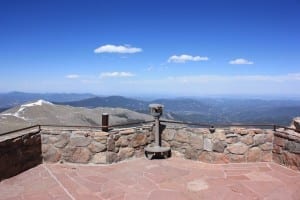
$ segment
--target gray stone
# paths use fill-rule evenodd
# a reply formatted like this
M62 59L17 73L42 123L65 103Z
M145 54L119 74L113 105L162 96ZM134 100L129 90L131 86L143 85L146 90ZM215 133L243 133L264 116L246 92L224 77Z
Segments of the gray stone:
M223 153L225 148L225 144L221 141L219 140L215 140L217 141L213 141L213 143L212 150L216 152Z
M187 148L185 151L184 156L185 158L194 160L198 160L200 153L201 152L196 149L192 148Z
M78 135L72 135L70 138L70 146L79 147L84 147L88 146L91 142L91 138L89 137L82 136Z
M47 142L53 144L59 141L59 137L56 135L52 136L49 136L48 139L49 141Z
M99 152L101 153L96 153L93 157L91 161L92 163L97 164L106 164L107 162L107 157L106 152Z
M172 129L165 129L162 134L162 139L165 140L169 140L167 141L173 140L176 132L176 130Z
M103 144L99 142L93 141L94 142L90 142L92 143L88 146L91 152L96 153L98 153L106 150L106 145Z
M300 117L295 118L293 120L293 124L297 132L300 132Z
M300 154L300 143L299 143L292 141L288 141L285 146L284 148L288 151L292 153Z
M249 147L243 143L239 142L240 143L236 143L228 146L227 149L230 153L234 154L238 154L239 155L243 154L247 151Z
M263 151L268 151L273 149L273 143L267 142L259 146Z
M258 145L266 143L265 142L265 134L256 134L254 137L254 141L255 145Z
M68 144L69 140L69 135L67 134L63 134L57 137L59 138L58 141L53 145L58 148L62 148L66 146Z
M192 134L189 139L189 144L195 149L202 150L203 148L203 136L201 135L196 135Z
M48 149L52 146L49 144L43 144L42 147L42 153L44 153L48 151Z
M254 142L253 136L250 135L246 135L240 138L240 140L241 142L248 145L252 145Z
M115 147L115 142L113 138L111 137L110 136L107 140L107 150L110 151L114 151Z
M53 147L49 147L45 153L43 153L43 158L45 162L58 162L60 160L61 156L61 155L57 149Z
M176 141L171 141L170 143L171 147L178 148L182 147L182 143L180 143Z
M239 139L236 135L231 137L226 138L226 143L229 144L237 143L239 140Z
M47 135L42 134L41 137L41 143L43 144L47 144L49 141L49 136Z
M212 151L213 144L211 139L205 138L204 139L204 145L203 149L207 151Z
M114 152L106 152L106 162L109 163L113 163L118 161L118 155Z

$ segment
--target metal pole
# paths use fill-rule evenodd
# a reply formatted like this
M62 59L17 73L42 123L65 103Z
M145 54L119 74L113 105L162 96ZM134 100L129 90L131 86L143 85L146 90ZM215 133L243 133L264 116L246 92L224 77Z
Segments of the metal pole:
M102 131L107 132L108 132L109 124L109 117L108 113L103 113L102 116Z
M159 117L155 117L155 146L160 146L159 137Z

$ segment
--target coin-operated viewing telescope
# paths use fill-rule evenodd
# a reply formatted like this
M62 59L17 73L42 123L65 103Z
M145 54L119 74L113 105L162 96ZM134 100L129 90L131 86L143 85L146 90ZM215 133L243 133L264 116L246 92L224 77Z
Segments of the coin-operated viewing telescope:
M163 112L163 105L159 104L150 104L149 106L151 115L154 116L155 122L155 143L153 144L148 145L145 149L145 154L148 159L152 159L155 156L162 156L166 158L171 156L171 151L170 147L162 147L161 143L160 130L160 125L159 118L162 116Z

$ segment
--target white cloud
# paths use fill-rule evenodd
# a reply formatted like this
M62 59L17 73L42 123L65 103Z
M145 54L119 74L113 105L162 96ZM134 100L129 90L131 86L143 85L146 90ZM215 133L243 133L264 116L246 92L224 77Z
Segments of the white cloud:
M76 74L71 74L64 76L69 79L78 79L80 76Z
M128 53L137 53L142 51L142 49L141 48L131 47L129 46L131 45L127 45L121 46L123 45L115 46L117 45L106 44L108 45L104 45L99 47L94 50L94 53L123 53L121 54Z
M122 77L129 77L136 76L132 73L130 72L105 72L100 74L100 78L113 77L111 78Z
M180 63L184 63L188 61L207 61L208 59L208 57L194 56L183 54L178 56L176 55L171 56L168 60L168 62Z
M251 61L246 60L248 59L241 58L237 58L237 59L229 61L229 64L233 64L240 65L247 64L250 65L255 63Z

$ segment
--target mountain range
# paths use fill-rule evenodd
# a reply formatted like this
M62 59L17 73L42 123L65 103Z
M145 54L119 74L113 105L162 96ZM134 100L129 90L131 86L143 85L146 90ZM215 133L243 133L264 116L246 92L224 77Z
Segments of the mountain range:
M153 120L153 117L149 115L132 111L127 109L117 108L99 107L91 109L87 108L83 108L75 107L64 105L56 105L52 103L42 100L37 100L39 101L24 104L7 110L1 113L0 114L0 133L1 133L38 124L43 125L57 125L80 126L101 126L101 116L104 112L109 114L109 124L113 125L146 121Z
M152 103L159 103L164 105L164 113L163 117L167 119L182 121L199 123L220 124L233 123L250 124L257 123L262 124L266 123L284 125L289 125L293 118L300 115L300 100L277 100L234 98L177 98L158 99L150 101L120 96L114 96L102 97L91 94L38 94L20 93L16 92L12 93L0 94L0 109L4 110L8 108L15 107L20 101L19 105L27 101L36 101L38 97L40 97L59 106L81 107L80 109L86 108L90 109L94 109L107 107L112 108L120 108L129 110L136 113L149 114L149 110L148 105Z

